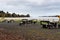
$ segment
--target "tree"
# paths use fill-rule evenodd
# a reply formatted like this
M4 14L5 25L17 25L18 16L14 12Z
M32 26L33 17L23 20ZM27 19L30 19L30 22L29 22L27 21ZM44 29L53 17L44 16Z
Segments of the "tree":
M29 13L28 15L27 13L26 17L30 17Z
M5 12L5 17L12 17L12 16L8 11L6 14Z
M14 13L13 12L12 17L16 17L18 16Z
M17 16L18 17L20 17L19 13Z
M5 17L5 12L4 11L0 11L0 17Z
M29 14L25 15L21 15L13 13L12 14L8 12L5 13L4 11L0 11L0 17L30 17L30 15Z
M25 15L20 15L20 17L25 17Z

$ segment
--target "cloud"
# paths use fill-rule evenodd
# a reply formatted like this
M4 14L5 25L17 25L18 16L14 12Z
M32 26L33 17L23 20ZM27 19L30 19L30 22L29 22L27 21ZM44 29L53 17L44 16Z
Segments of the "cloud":
M49 15L53 14L51 15L59 14L60 12L60 0L0 0L0 10L2 10L6 11L19 13L28 14L28 13L32 15L33 16L45 15Z
M58 2L56 3L60 2L60 0L25 0L33 4L40 5L44 5L54 3Z
M0 10L2 10L11 12L22 13L20 12L25 13L27 14L30 10L30 7L25 5L28 3L21 0L15 0L11 1L13 0L10 0L6 1L8 0L3 1L3 0L2 1L0 0L1 4L0 2Z

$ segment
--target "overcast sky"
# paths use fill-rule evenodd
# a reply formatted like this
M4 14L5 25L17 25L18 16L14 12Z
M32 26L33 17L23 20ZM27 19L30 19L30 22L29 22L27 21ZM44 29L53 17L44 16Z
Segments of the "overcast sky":
M15 11L15 13L24 14L30 14L32 16L44 16L48 15L46 16L51 15L60 15L60 0L0 0L0 10L2 10L6 12L8 12L6 11L14 13Z

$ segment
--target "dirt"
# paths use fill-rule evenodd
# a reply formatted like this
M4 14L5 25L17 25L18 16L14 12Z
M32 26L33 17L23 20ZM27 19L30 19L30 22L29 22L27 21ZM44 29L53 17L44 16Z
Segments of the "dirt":
M19 27L19 23L0 23L0 40L60 40L60 29L46 29L40 28L42 27L38 24L28 24L27 26L27 24L20 26Z

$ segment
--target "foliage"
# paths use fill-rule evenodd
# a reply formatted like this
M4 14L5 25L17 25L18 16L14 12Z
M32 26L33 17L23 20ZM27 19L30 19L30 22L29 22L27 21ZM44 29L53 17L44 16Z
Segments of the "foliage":
M0 11L0 17L30 17L30 15L29 14L25 15L21 15L14 13L5 12L7 13L3 12L5 11Z

